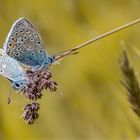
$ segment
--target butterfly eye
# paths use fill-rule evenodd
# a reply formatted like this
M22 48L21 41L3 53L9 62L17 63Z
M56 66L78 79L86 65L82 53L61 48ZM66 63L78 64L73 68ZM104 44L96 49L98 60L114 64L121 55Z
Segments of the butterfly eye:
M14 83L15 88L19 88L21 86L17 83Z
M0 73L4 72L2 71L4 70L0 70Z
M12 74L8 73L9 76L12 76L10 75Z

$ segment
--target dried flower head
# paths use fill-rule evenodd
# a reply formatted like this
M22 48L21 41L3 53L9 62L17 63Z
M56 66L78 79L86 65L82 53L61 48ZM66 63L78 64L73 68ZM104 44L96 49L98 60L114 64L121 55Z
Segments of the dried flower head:
M27 78L27 82L26 86L24 86L21 90L22 93L27 99L36 101L38 99L42 97L42 93L41 93L43 89L48 89L52 92L57 90L57 84L56 82L52 80L52 75L48 70L44 69L36 71L31 70L27 70L26 73ZM39 103L34 102L30 104L27 104L24 108L24 113L22 114L22 118L29 124L33 124L34 122L38 117L39 116L38 111L40 108L40 107Z
M40 107L39 103L34 102L30 104L27 104L24 108L24 113L22 114L22 118L29 124L33 124L35 120L39 117L38 111L40 108Z
M56 82L52 80L52 75L48 70L44 70L45 69L36 71L28 70L26 71L27 79L28 83L27 83L26 87L24 87L21 91L24 93L22 94L26 96L25 97L31 100L36 100L40 98L41 98L42 94L41 91L44 89L48 89L52 92L57 90L57 84Z

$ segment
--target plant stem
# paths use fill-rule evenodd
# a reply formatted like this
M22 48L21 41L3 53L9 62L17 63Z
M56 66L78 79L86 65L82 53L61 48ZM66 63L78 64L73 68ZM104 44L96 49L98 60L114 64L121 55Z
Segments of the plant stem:
M122 30L138 23L140 23L140 18L137 19L133 21L123 25L108 32L102 34L94 38L92 38L92 39L82 43L83 44L77 45L77 46L73 48L63 52L58 55L55 56L55 60L54 61L60 60L61 59L65 56L69 55L70 54L76 54L74 52L81 48L82 48L88 45L89 44L90 44L96 41L106 37L114 33Z

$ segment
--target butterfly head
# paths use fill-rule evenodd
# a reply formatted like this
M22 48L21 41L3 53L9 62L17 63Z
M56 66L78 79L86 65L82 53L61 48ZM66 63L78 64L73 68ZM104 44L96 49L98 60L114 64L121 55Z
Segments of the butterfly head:
M45 61L43 65L48 68L48 66L49 66L54 62L55 58L55 56L48 56Z
M49 56L48 59L48 63L49 65L53 63L55 59L55 56Z
M26 82L24 81L15 81L17 82L13 81L12 82L12 87L17 90L22 90L25 86Z

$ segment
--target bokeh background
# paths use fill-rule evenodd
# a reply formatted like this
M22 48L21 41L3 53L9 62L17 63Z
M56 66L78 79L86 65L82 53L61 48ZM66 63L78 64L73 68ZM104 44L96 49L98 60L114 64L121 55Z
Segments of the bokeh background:
M0 140L140 140L140 120L131 109L131 106L127 99L126 91L120 82L123 78L122 74L120 70L119 61L120 55L122 51L122 42L125 43L130 53L130 57L134 66L138 70L140 70L139 55L135 53L134 48L139 49L140 43L140 25L136 25L131 27L92 44L80 50L78 55L68 57L63 60L60 65L55 65L50 69L53 74L53 78L59 83L59 90L53 94L48 91L44 91L42 99L39 101L41 105L40 116L36 123L30 126L26 124L20 117L22 113L22 107L29 102L21 95L14 92L11 104L7 105L7 99L10 88L10 83L2 77L0 79ZM56 0L0 0L0 44L2 48L4 42L13 22L20 17L26 17L33 23L41 35L47 50L50 54L54 54L66 50L75 46L104 32L108 31L133 20L140 17L140 0Z

